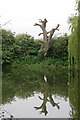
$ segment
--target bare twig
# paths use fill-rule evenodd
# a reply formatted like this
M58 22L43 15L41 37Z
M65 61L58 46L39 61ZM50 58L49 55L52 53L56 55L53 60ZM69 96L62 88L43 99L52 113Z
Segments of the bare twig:
M11 20L8 21L1 26L3 26L8 25L6 24L10 23Z
M40 34L37 35L39 36L43 34L44 33L40 33Z

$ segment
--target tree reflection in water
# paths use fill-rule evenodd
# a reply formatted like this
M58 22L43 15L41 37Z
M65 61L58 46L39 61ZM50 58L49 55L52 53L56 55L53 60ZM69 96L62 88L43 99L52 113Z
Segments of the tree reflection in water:
M54 95L58 94L57 95L64 99L63 103L67 104L66 103L68 96L68 88L67 81L68 79L67 70L63 70L61 69L57 70L49 69L44 69L44 74L42 70L40 71L31 71L27 69L25 70L24 71L25 67L18 66L18 68L10 69L10 71L8 70L5 71L7 72L3 72L3 88L2 86L3 93L2 104L5 105L8 103L12 103L9 105L13 105L12 101L13 103L14 99L15 101L16 99L15 104L17 104L17 101L15 95L18 99L20 103L20 99L22 99L24 103L23 102L23 106L25 103L25 99L29 98L26 103L32 100L34 99L34 101L32 101L32 103L36 101L35 95L37 94L35 93L39 93L38 98L39 96L37 103L41 102L42 102L40 106L36 106L36 102L34 105L30 103L30 109L32 106L33 110L32 112L31 110L30 116L34 111L36 114L35 109L41 111L46 117L48 116L48 112L50 113L49 115L52 114L51 109L48 110L48 107L50 107L49 104L53 107L62 110L61 106L59 105L58 101L56 101L55 102ZM21 110L23 114L24 113L26 114L24 110L23 111L21 106L20 109ZM11 110L14 116L15 111ZM19 116L21 116L18 113L16 114ZM16 106L13 106L13 108L16 108ZM36 116L40 114L38 113L37 113ZM26 109L27 109L25 105L24 107ZM42 116L41 114L40 118ZM59 101L60 103L60 98ZM50 103L48 104L46 103ZM41 96L42 95L44 96ZM64 109L64 106L63 107Z
M80 101L79 103L80 99L80 71L78 71L74 69L70 71L69 72L69 83L68 92L70 104L72 109L71 116L73 118L79 119L80 117Z
M53 98L52 96L51 89L49 88L51 88L48 82L48 80L46 76L44 76L44 80L43 89L43 98L42 98L39 96L38 96L40 100L42 100L43 101L41 105L38 107L33 107L37 110L41 109L40 113L44 113L46 116L48 112L47 109L47 102L49 102L54 108L56 106L59 110L60 106L58 104L60 103L56 103Z

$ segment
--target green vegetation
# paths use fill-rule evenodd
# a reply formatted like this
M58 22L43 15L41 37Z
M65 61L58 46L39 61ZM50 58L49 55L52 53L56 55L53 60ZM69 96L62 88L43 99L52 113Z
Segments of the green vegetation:
M69 74L69 78L68 82L69 80L69 85L68 90L70 103L72 110L72 117L75 118L79 119L80 117L80 106L79 108L80 104L80 88L79 90L80 86L80 1L77 1L77 14L73 15L75 16L70 17L69 21L71 30L71 33L69 38L68 51L69 55L68 53L69 68L69 72L68 70Z
M69 83L68 92L70 103L72 110L72 114L73 118L80 118L80 106L79 108L80 104L80 98L79 100L80 93L80 89L79 91L80 86L79 82L80 78L80 72L76 70L72 70L74 71L70 71L69 74Z
M32 54L37 54L38 49L39 45L38 46L36 41L34 45L34 39L29 35L25 34L17 35L15 38L15 36L11 31L3 30L2 28L2 53L3 51L2 57L2 61L3 59L2 63L5 63L3 64L8 63L14 62L13 61L18 59L21 58L25 57Z
M2 51L0 45L0 61L3 66L2 76L3 78L3 85L2 90L3 90L3 95L0 95L1 96L3 96L2 100L3 104L4 104L13 100L15 95L16 96L23 98L27 98L33 95L36 90L37 94L39 92L48 94L56 94L66 99L69 97L70 104L72 108L72 117L80 116L79 115L80 110L78 107L80 103L79 95L80 91L79 88L80 84L79 79L80 81L80 71L76 71L80 69L80 1L78 4L78 9L79 13L69 18L69 22L71 31L70 35L65 34L62 36L57 37L53 37L51 41L49 50L48 50L46 56L42 51L42 42L43 41L34 39L35 38L26 33L16 35L10 31L3 29L0 28L0 37L2 41L1 40L0 43L2 42ZM47 86L45 85L44 76L46 76L47 80ZM72 70L68 72L67 67L69 64L69 69L71 69ZM1 59L1 54L2 56L2 62ZM10 67L7 69L5 68ZM2 91L0 91L1 94L2 92ZM66 73L70 72L69 73L69 74ZM45 89L48 88L48 90Z
M4 105L7 102L9 102L13 100L15 96L19 97L20 98L27 98L34 95L34 92L39 93L41 92L42 94L44 93L46 88L48 88L50 89L45 92L50 92L52 94L56 94L64 98L65 99L67 99L68 93L68 87L67 83L68 77L67 70L65 70L61 68L57 69L49 67L46 67L48 68L42 66L42 67L38 65L38 66L39 67L35 66L34 67L30 65L29 67L26 63L26 67L25 65L17 65L16 67L12 68L8 66L7 65L5 69L3 66L3 86L2 88L3 92L3 96L2 101ZM44 76L46 76L47 80L47 85L44 79Z
M79 61L78 56L79 56L78 51L79 50L78 46L79 42L78 37L78 17L76 16L74 16L70 18L70 21L72 25L71 26L71 34L69 38L69 65L71 68L69 69L74 69L74 68L78 69L78 63L79 63L78 59Z
M71 16L69 20L71 31L71 33L69 39L69 43L68 47L69 57L68 56L69 64L69 69L75 69L79 70L80 68L80 13L77 14L73 16L72 17ZM76 9L80 12L80 2L76 3L78 4L78 9Z
M51 43L50 48L47 55L43 58L42 59L39 55L39 51L41 46L41 40L36 40L31 36L26 33L27 34L20 34L16 35L11 32L12 31L6 31L8 30L1 29L2 33L2 64L20 63L33 64L38 64L40 63L45 64L45 63L49 65L52 64L54 64L67 65L68 53L68 36L66 34L62 36L53 38Z

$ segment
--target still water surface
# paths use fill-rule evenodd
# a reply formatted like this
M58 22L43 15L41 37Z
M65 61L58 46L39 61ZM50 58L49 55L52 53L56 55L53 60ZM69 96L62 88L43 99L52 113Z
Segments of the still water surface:
M40 113L41 109L37 110L36 111L35 107L40 107L43 101L40 101L40 99L38 99L38 96L41 96L40 92L39 94L35 94L35 95L27 99L24 99L16 97L13 99L16 99L11 102L12 103L7 103L7 104L3 106L5 110L6 110L16 118L68 118L71 116L69 115L71 110L70 107L68 100L66 101L65 102L64 98L61 98L58 96L55 97L54 95L52 96L53 98L56 102L57 104L59 101L59 108L58 110L57 106L53 106L48 102L47 104L46 102L47 112L45 116L45 112L41 113L41 111ZM5 113L5 116L8 117L9 117L9 115Z
M3 93L2 104L0 107L0 108L4 115L4 118L10 118L10 117L12 114L14 118L71 118L77 116L77 107L73 106L74 105L73 103L75 99L73 94L74 90L70 89L69 76L67 70L48 70L43 73L44 72L32 71L22 71L18 69L18 71L17 72L12 69L6 71L3 71L3 89L2 87ZM73 96L70 98L71 94Z

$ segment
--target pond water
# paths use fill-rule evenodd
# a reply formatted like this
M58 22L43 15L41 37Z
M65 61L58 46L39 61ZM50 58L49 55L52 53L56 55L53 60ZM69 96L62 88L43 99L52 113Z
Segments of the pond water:
M12 114L13 118L77 118L79 114L78 111L78 86L77 88L79 77L77 72L76 75L68 73L68 71L64 69L65 70L58 70L48 69L41 72L42 71L35 71L21 68L22 69L17 68L15 69L11 69L3 70L2 92L2 103L0 107L0 111L2 114L0 115L3 115L3 118L10 118Z

